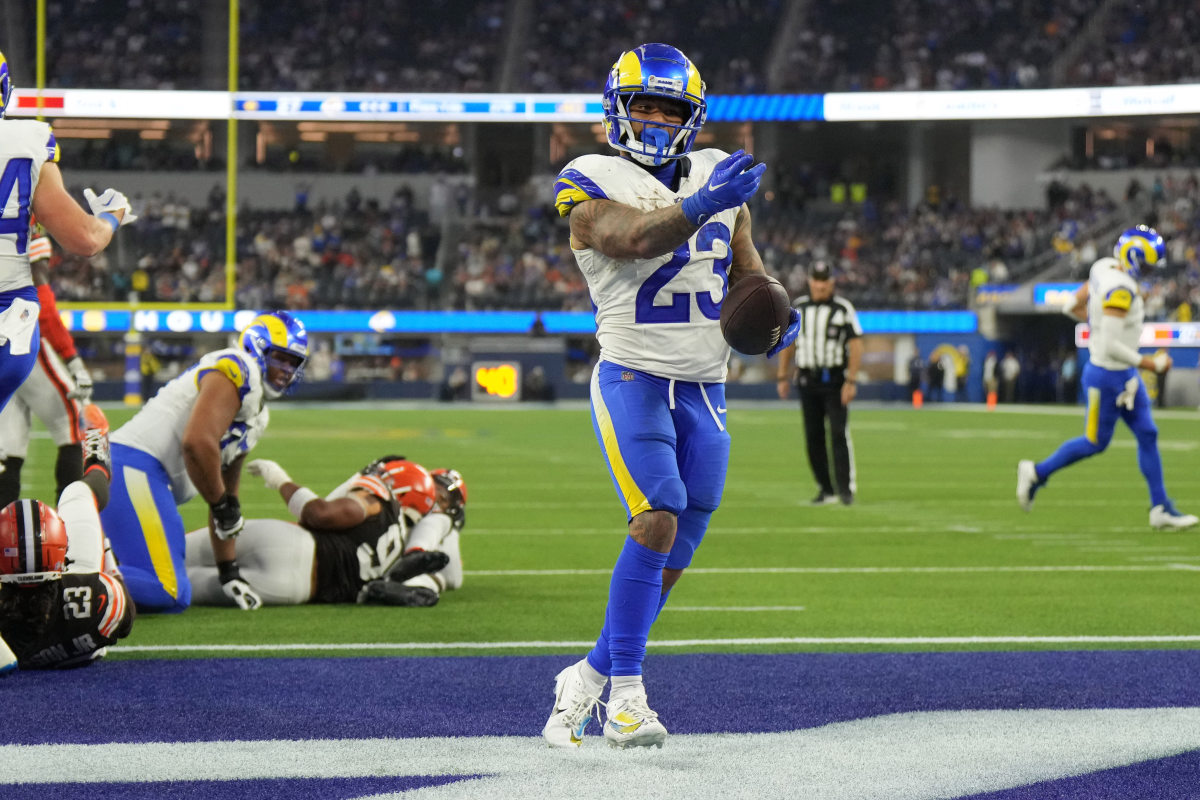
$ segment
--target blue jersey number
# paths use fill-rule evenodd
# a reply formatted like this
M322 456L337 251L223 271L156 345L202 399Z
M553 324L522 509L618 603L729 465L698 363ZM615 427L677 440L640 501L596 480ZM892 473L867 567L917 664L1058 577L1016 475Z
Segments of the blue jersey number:
M9 160L0 178L0 235L16 234L16 249L18 254L26 254L30 223L30 203L32 192L32 172L33 158L15 158ZM17 192L17 213L15 217L7 216L7 209L14 190Z
M672 258L647 277L637 292L635 306L635 322L650 324L673 323L685 323L690 321L690 293L673 292L670 305L656 305L655 301L661 290L693 260L690 244L686 242L674 251ZM697 235L696 245L701 252L711 251L715 242L720 241L725 247L726 253L722 258L712 260L712 271L721 278L722 284L719 298L714 302L710 291L696 292L697 306L704 317L713 320L719 319L720 307L728 288L728 270L732 257L729 247L731 235L727 226L718 222L710 222L701 228Z

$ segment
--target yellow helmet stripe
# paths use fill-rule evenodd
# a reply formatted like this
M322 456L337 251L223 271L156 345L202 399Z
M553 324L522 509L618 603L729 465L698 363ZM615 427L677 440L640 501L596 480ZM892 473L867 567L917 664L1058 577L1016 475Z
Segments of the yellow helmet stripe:
M288 342L288 335L286 326L282 320L275 316L269 315L261 315L254 320L252 324L260 324L264 326L268 332L271 343L281 348L287 348Z

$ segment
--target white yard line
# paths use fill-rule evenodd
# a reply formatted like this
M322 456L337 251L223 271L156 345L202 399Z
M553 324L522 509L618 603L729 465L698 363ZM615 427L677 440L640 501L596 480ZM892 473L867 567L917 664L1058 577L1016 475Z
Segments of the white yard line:
M1200 643L1200 635L1079 636L1013 636L920 637L777 637L650 640L648 649L703 647L797 645L860 645L883 646L977 645L1084 644L1141 644ZM594 646L595 640L583 641L438 642L356 643L311 643L176 645L134 645L110 647L111 653L255 652L299 651L313 653L332 651L365 651L480 650L488 651L508 650L583 649Z
M1038 565L1016 566L950 566L830 567L760 567L730 568L688 568L688 575L735 574L920 574L943 573L1036 573L1059 572L1165 572L1195 569L1200 569L1200 565L1192 565L1184 563L1165 564L1117 565ZM506 570L483 570L467 571L466 576L477 577L611 575L611 569L510 569Z

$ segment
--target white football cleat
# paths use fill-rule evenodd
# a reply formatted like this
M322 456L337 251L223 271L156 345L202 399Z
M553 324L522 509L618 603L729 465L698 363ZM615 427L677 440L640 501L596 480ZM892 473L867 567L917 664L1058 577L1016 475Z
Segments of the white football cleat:
M1167 529L1180 530L1192 527L1200 522L1200 518L1195 515L1180 513L1169 499L1165 504L1154 506L1151 510L1149 516L1150 525L1154 528L1160 530Z
M610 696L606 709L606 721L604 725L604 735L610 746L622 748L655 746L661 749L668 736L668 731L658 719L658 714L649 708L644 688L640 688L634 692L615 699Z
M543 729L543 737L549 746L555 748L580 747L586 727L593 717L603 686L598 691L593 689L584 678L580 670L581 661L561 671L556 677L555 702L552 712Z
M1031 511L1035 494L1041 484L1038 479L1034 462L1030 460L1022 460L1018 462L1017 473L1017 484L1016 495L1021 508L1026 512Z

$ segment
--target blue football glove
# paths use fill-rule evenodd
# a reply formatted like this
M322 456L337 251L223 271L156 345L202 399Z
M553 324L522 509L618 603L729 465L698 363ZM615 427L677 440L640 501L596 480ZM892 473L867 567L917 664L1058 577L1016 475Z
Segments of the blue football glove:
M799 311L792 307L790 311L788 328L784 331L778 343L773 347L767 351L766 356L769 358L773 357L795 341L799 333L801 325L801 316Z
M720 211L736 208L751 198L757 190L766 166L762 163L753 166L753 156L740 149L719 163L714 169L707 184L697 192L682 201L681 208L685 217L691 224L699 226L712 215Z

